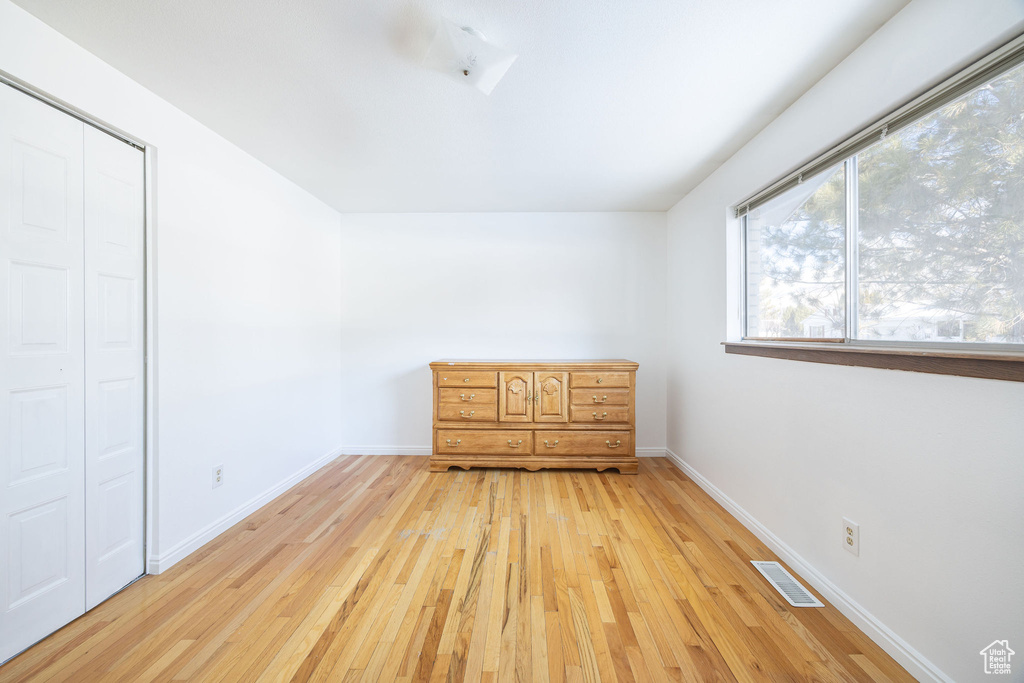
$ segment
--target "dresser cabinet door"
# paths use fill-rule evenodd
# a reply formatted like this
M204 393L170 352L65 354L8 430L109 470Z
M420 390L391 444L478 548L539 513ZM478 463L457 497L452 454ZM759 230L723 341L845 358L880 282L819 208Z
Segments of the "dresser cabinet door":
M568 422L569 417L568 404L569 393L568 388L568 373L560 372L536 372L534 386L534 422Z
M510 422L533 422L533 372L499 372L499 400L498 413L499 421Z

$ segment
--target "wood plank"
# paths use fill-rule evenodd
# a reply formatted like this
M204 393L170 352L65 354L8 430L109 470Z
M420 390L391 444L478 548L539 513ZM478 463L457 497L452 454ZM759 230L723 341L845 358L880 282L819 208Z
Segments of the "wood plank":
M725 353L828 364L886 369L1011 381L1024 382L1024 356L1018 353L1013 354L954 352L934 350L875 348L848 346L841 344L825 344L818 348L808 344L795 345L766 342L734 342L724 343Z
M427 457L343 457L287 492L162 575L146 577L0 668L1 681L160 680L217 681L288 680L513 681L620 681L913 680L902 668L829 604L819 609L789 607L749 564L750 559L777 560L755 537L665 459L643 459L636 478L593 472L492 470L430 474Z

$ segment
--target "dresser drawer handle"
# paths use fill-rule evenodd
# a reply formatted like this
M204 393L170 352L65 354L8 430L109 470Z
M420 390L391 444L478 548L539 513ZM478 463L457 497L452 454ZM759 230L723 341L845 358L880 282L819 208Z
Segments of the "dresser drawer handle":
M475 394L470 394L469 398L467 399L464 394L460 394L460 396L461 400L466 401L471 401L475 398Z
M510 438L507 442L510 448L518 448L522 445L522 440L520 439L517 444L513 444L511 439Z
M544 440L544 443L547 448L554 448L558 446L559 440L554 440L554 444L549 444L549 440Z
M608 397L606 395L604 396L599 400L597 396L595 396L597 395L593 396L593 402L596 403L604 403L606 402Z
M616 448L620 447L621 443L621 440L617 440L614 445L609 441L611 440L607 440L606 443L608 448Z
M446 439L446 442L449 447L458 447L461 443L461 439L457 439L455 443L453 444L451 439Z
M599 418L597 412L593 412L592 414L594 419L597 420L602 420L606 418L608 414L607 411L603 412L601 416Z
M475 412L475 410L471 410L468 415L465 414L465 410L460 410L459 412L460 416L467 419L472 418Z
M603 382L603 378L599 377L598 377L596 381L597 381L598 385L599 384Z
M467 383L471 380L468 378L464 378L464 383Z

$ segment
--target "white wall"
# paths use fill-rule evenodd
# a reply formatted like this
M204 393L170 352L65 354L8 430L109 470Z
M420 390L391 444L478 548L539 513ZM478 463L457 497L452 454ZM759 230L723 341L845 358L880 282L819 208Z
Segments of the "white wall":
M0 68L156 146L156 326L159 336L156 397L159 409L153 554L169 564L220 528L217 523L337 450L426 452L430 439L429 361L441 357L625 357L638 361L638 446L654 450L666 444L666 374L669 447L909 645L900 660L934 667L961 681L979 677L981 647L998 638L1024 644L1021 525L1024 520L1024 384L726 356L719 347L734 309L726 299L728 205L897 104L909 94L1024 28L1024 6L1012 0L981 3L917 0L679 204L666 219L663 214L564 214L356 215L341 218L320 202L11 4L0 0ZM856 559L839 547L839 519L844 514L862 524L862 555ZM226 485L210 489L211 467L226 465Z
M916 0L669 212L668 446L679 456L847 596L873 616L898 636L886 646L921 678L930 665L958 681L983 679L979 651L996 638L1009 640L1019 653L1024 645L1024 544L1020 542L1024 520L1024 384L726 355L720 345L737 310L725 291L735 222L729 216L730 205L900 103L904 99L1024 29L1024 3L1008 0L969 3L952 0ZM846 515L861 525L861 556L855 557L841 549L841 517ZM899 653L899 638L910 647Z
M343 216L343 315L345 452L430 453L431 436L431 380L428 362L442 358L625 358L639 362L637 385L637 447L663 451L665 443L665 213L487 213L483 214L364 214Z
M309 470L341 446L340 317L340 257L339 214L9 2L0 0L0 69L157 147L154 186L155 308L151 308L158 339L155 396L158 408L155 462L150 473L157 480L150 542L151 568L165 568L210 538L253 500ZM214 491L211 486L212 467L225 465L225 484Z

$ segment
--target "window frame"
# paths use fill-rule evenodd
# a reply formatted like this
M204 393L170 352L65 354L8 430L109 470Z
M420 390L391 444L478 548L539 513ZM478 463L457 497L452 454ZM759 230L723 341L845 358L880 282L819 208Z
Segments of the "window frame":
M965 94L1024 63L1024 34L1021 34L947 79L908 101L885 116L734 205L734 214L739 223L739 340L724 341L725 352L813 362L906 370L1016 381L1024 381L1024 343L877 340L857 338L859 284L858 279L858 182L857 155L888 135L896 133ZM844 167L846 203L845 300L844 339L748 337L748 284L747 221L751 208L765 204L809 177L841 163Z
M812 337L786 338L753 337L748 334L749 310L747 272L747 226L748 212L740 217L741 284L740 291L741 341L760 343L823 344L843 344L856 347L872 347L885 349L952 352L961 351L965 352L1018 354L1024 357L1024 343L926 341L857 339L859 297L858 272L858 234L859 224L857 200L857 155L843 161L846 186L845 262L844 266L845 292L844 338L816 338Z

